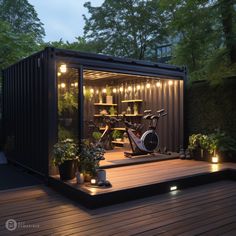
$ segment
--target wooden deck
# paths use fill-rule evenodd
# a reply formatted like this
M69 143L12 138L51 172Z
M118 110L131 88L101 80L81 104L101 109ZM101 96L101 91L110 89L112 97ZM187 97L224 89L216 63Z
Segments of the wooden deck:
M216 181L229 178L230 173L228 173L229 169L236 170L236 163L213 164L205 162L189 160L183 160L178 159L174 160L170 160L139 165L134 165L130 166L107 169L107 178L112 184L112 188L100 188L92 187L88 184L81 185L77 185L75 180L66 182L62 182L59 180L59 176L53 176L49 182L54 188L77 200L86 206L93 208L140 198L162 193L169 192L171 186L176 186L180 189Z
M220 181L214 183L187 189L182 191L178 191L116 205L93 210L85 209L73 201L71 201L49 188L42 186L38 186L6 191L0 191L0 234L5 236L12 235L79 235L87 236L95 235L97 236L118 235L124 236L129 235L183 235L190 236L195 235L214 236L219 235L236 236L236 193L235 182L231 181ZM5 222L10 219L14 219L18 224L17 228L13 231L8 231L5 226Z

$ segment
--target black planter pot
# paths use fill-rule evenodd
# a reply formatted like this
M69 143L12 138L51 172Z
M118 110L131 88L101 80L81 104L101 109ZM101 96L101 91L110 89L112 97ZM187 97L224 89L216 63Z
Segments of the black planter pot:
M60 175L60 179L63 181L67 180L71 180L71 179L75 178L76 166L76 162L73 160L67 160L62 163L62 164L58 166Z

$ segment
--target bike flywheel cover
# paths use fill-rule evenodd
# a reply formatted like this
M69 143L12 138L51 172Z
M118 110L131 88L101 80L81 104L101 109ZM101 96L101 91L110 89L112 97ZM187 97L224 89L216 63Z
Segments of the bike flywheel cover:
M141 138L143 145L144 148L149 151L154 151L159 145L159 137L156 132L155 132L151 130L150 130L148 131L147 131L143 134Z

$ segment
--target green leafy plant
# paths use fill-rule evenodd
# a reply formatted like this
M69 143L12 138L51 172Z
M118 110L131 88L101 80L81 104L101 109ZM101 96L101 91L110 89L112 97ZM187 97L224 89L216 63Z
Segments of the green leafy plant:
M123 136L122 132L118 130L114 130L112 133L112 138L114 139L118 139L123 137Z
M111 96L112 95L112 91L110 86L106 85L106 94L107 96Z
M109 111L110 115L114 115L117 114L117 110L112 106L113 107L110 107Z
M104 160L104 149L98 146L91 144L86 140L85 139L82 143L81 148L79 154L79 171L85 174L89 174L92 176L96 176L97 171L99 167L99 163L103 158Z
M92 136L96 141L100 139L102 135L102 133L100 132L96 132L96 131L92 133Z
M58 111L60 116L63 112L66 112L71 114L75 109L78 109L78 105L76 97L74 93L70 92L66 92L65 94L59 96L58 101Z
M62 141L66 139L71 139L75 140L76 139L74 134L69 130L60 125L58 127L58 137L59 141Z
M67 139L60 141L54 145L53 150L53 156L52 161L55 166L57 166L63 163L64 161L69 160L75 160L77 155L77 146L74 141L73 139Z

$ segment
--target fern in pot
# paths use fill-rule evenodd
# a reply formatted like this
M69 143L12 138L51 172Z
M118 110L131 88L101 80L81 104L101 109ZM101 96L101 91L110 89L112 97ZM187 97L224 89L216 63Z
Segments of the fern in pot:
M64 181L65 180L69 180L74 178L75 176L76 169L77 163L77 146L74 141L73 139L67 139L60 141L54 145L53 150L53 156L52 160L54 165L58 167L60 175L60 179Z

